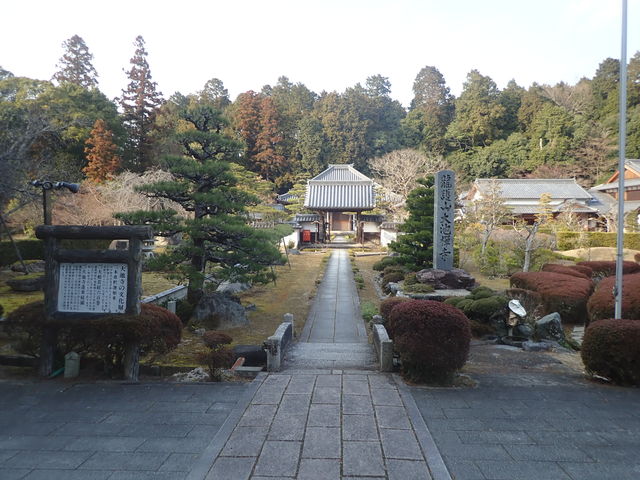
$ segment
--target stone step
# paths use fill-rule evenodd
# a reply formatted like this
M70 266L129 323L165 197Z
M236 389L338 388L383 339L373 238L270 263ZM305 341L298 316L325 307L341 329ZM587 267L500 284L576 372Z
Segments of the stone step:
M345 370L378 370L378 365L373 346L367 343L312 343L298 342L291 345L285 355L284 370L291 370L332 370L336 369Z

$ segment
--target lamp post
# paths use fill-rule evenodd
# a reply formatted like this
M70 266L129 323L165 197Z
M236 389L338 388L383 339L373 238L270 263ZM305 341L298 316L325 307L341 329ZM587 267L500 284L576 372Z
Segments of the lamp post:
M73 193L77 193L80 187L79 184L62 181L53 182L46 180L35 180L30 182L33 187L42 188L43 196L43 209L44 225L52 225L52 220L50 194L51 190L59 190L65 188Z

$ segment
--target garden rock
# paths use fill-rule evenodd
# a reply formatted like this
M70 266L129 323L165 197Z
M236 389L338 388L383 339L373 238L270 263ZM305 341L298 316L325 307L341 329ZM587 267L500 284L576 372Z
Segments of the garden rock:
M387 290L393 294L397 294L400 290L401 292L401 284L399 283L393 282L389 282L387 285Z
M519 324L514 327L513 331L514 335L522 337L530 338L533 336L534 330L530 325L526 324Z
M522 348L526 351L536 352L541 351L547 351L551 349L552 345L550 342L535 342L530 340L522 343Z
M242 292L249 289L251 287L249 284L237 282L231 283L224 282L217 288L217 292L220 293L230 294L231 295Z
M20 262L16 262L11 265L11 270L15 272L28 273L41 273L45 271L45 260L35 260L33 261L25 261L24 265Z
M6 283L13 291L24 292L28 292L39 291L44 289L45 281L44 275L40 276L32 276L30 275L23 278L19 277L11 279L6 281Z
M384 322L384 320L382 316L380 315L373 315L372 320L371 320L373 324L383 324Z
M468 273L461 269L455 268L450 271L430 268L432 269L423 269L416 273L416 279L421 283L433 285L434 289L472 289L475 285L475 279Z
M564 343L565 339L564 331L562 326L560 314L556 312L554 312L536 321L535 326L535 337L539 340L551 340Z
M190 319L198 324L205 325L207 329L222 330L239 326L244 326L249 324L244 307L229 296L217 292L204 295L197 305Z
M202 367L198 367L186 373L177 373L172 376L173 380L177 382L201 382L209 380L209 375Z

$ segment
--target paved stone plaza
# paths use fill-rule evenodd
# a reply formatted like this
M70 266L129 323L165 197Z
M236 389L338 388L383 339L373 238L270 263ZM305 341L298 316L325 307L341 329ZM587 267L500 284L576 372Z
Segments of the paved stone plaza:
M253 382L242 384L76 384L59 381L30 382L0 381L0 479L259 480L276 479L403 480L623 480L640 478L640 463L636 454L640 445L640 391L591 383L574 369L552 367L561 363L545 354L485 349L483 358L496 358L484 372L472 353L469 371L477 385L460 388L409 387L396 375L378 373L372 348L367 340L346 251L336 250L333 254L300 340L286 354L284 370L276 374L261 373Z

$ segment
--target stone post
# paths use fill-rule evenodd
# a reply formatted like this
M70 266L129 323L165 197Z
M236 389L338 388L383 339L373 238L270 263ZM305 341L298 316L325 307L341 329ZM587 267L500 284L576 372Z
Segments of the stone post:
M455 181L454 172L450 170L441 170L435 176L434 226L433 237L434 235L433 256L433 269L450 270L453 268L454 247L454 227L455 205L456 194L455 193Z

